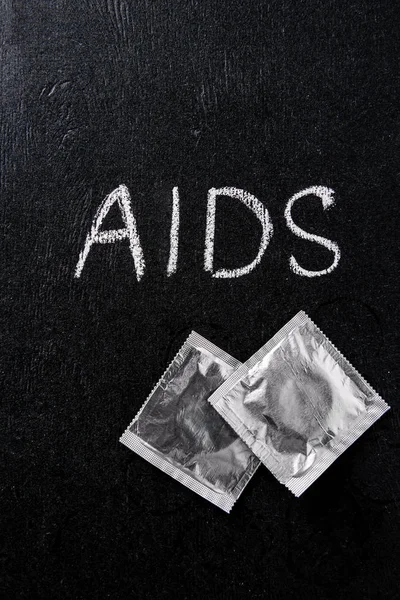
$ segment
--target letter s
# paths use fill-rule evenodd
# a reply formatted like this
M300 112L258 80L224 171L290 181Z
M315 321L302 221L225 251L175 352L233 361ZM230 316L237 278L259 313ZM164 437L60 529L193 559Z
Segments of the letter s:
M339 262L341 254L339 247L337 243L317 235L306 232L294 223L291 213L292 208L294 204L299 198L310 195L315 195L321 199L323 208L325 210L334 205L335 201L333 197L335 191L323 186L314 186L305 189L292 196L289 200L285 210L285 216L287 225L294 234L301 238L318 243L334 253L334 259L331 265L325 269L318 271L313 271L307 270L300 266L292 254L290 258L290 266L293 272L299 275L309 277L315 277L331 273L337 266Z

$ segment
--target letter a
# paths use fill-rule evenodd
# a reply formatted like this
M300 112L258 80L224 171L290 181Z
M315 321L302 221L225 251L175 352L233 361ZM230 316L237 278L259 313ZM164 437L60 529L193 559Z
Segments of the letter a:
M122 184L113 191L103 200L96 213L90 231L87 236L82 252L80 253L75 272L75 277L79 278L90 250L94 243L114 243L124 239L128 239L130 249L134 262L137 280L140 281L145 269L145 262L136 225L136 222L131 209L131 200L129 192L126 186ZM108 230L100 231L100 228L108 212L115 202L117 202L126 228L115 230Z
M260 261L267 247L273 233L273 227L267 210L261 202L251 194L243 190L232 187L218 188L220 189L211 188L208 193L207 221L204 260L204 270L211 272L213 277L218 278L235 278L250 273L257 265ZM260 244L257 256L253 261L246 266L231 270L223 269L213 272L214 254L215 221L216 203L216 199L218 195L228 196L239 200L253 212L260 222L262 226L262 232Z

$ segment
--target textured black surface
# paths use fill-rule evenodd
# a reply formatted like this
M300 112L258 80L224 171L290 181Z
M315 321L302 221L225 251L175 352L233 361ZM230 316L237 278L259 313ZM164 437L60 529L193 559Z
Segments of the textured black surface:
M62 0L56 2L1 0L1 200L1 453L6 469L1 479L1 587L6 598L36 599L141 598L336 598L398 599L399 563L399 432L398 141L398 5L392 1L182 1ZM240 360L245 360L299 309L304 309L393 408L298 500L261 468L229 517L118 444L117 440L190 330L197 330ZM202 270L207 188L233 185L255 194L269 209L275 233L260 265L250 275L234 280L216 280ZM122 182L129 187L148 268L138 284L126 242L93 248L79 280L72 277L89 225L101 200ZM326 213L316 199L298 205L293 213L299 226L340 243L342 260L333 274L311 280L294 275L287 264L291 253L310 270L327 267L333 255L293 236L286 227L283 212L289 196L313 184L333 187L337 205ZM254 257L258 232L246 209L222 199L217 217L216 266L238 267ZM181 243L177 275L167 278L172 187L178 184L181 196Z

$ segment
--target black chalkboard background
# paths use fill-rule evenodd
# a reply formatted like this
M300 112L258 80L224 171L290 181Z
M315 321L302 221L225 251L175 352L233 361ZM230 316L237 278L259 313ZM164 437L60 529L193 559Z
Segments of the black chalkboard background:
M5 598L37 599L302 598L399 598L399 388L398 183L398 53L399 7L392 1L189 1L63 0L55 2L1 1L1 390L1 451L6 470L1 482L1 585ZM393 408L297 500L264 469L260 469L229 516L212 506L135 455L117 441L192 328L244 361L300 309L304 309ZM275 232L260 265L250 274L236 279L215 279L202 268L208 188L234 185L254 194L268 209ZM79 280L74 277L75 266L94 215L102 199L123 182L128 186L146 261L145 275L138 284L127 242L93 246ZM258 247L259 225L238 201L218 200L215 267L235 268L251 261ZM305 230L336 240L343 252L338 268L329 275L312 279L295 275L288 266L291 253L305 269L324 269L333 261L331 252L294 236L285 225L284 210L290 196L311 185L325 185L335 190L336 205L325 213L318 198L298 202L292 215ZM177 184L181 200L180 248L176 275L166 277L173 188ZM116 210L104 225L111 228L120 218Z

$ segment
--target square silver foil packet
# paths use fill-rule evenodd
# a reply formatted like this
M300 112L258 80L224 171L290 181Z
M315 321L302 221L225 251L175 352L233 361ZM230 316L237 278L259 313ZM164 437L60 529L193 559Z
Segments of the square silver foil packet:
M390 408L385 402L333 345L302 310L295 316L267 343L227 379L209 399L211 404L275 476L282 483L297 496L301 495L338 457L380 417Z
M256 470L260 462L248 447L207 401L209 396L239 367L241 363L198 334L192 332L159 381L134 419L120 439L123 444L178 481L228 513Z

